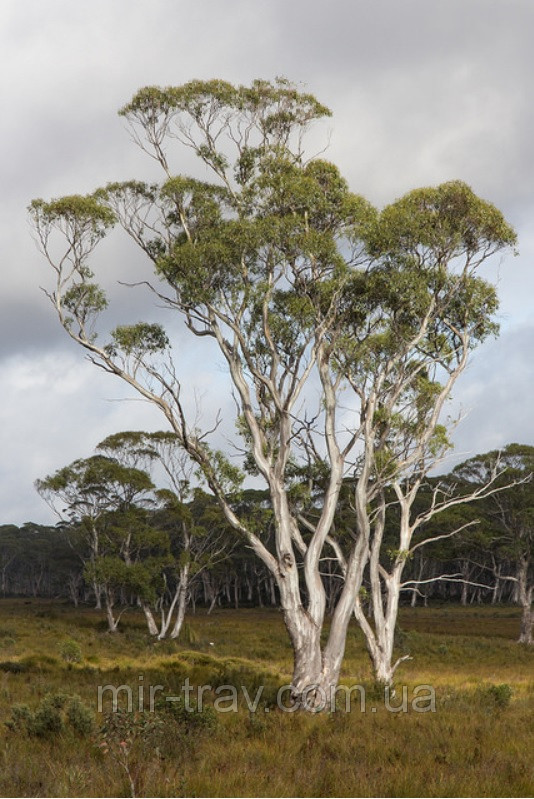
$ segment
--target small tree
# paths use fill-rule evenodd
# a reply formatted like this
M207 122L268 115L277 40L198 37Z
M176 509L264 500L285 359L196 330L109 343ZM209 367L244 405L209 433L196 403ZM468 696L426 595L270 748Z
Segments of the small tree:
M499 570L498 579L514 582L517 587L517 601L522 609L519 643L532 644L534 619L532 609L534 590L534 485L532 478L534 471L534 447L515 443L507 446L501 451L492 451L472 458L454 469L456 476L468 485L480 486L486 482L490 473L495 469L495 464L498 460L506 470L500 477L500 484L513 482L512 488L502 493L495 493L486 504L486 512L489 517L494 537L492 549L499 561L506 560L512 562L514 574L504 574Z
M101 594L104 593L109 632L116 632L120 617L115 618L114 609L117 588L126 583L125 569L132 563L132 549L136 544L135 539L139 537L138 518L134 510L136 505L149 501L150 493L154 487L147 473L138 469L121 465L117 460L99 455L86 459L80 459L41 480L36 480L36 489L62 519L66 517L81 537L85 545L79 554L85 565L86 574L93 585L99 608Z
M168 488L155 492L161 506L153 518L153 523L169 536L169 551L172 555L163 571L163 586L159 593L141 594L142 604L150 633L161 639L167 637L178 638L184 621L191 581L225 557L232 547L228 535L228 527L217 505L218 518L198 512L203 504L200 499L201 491L193 492L192 482L194 466L174 433L161 431L152 433L137 431L128 431L108 436L97 448L127 465L143 466L149 468L157 464L161 466L168 482ZM157 604L160 617L159 626L156 622L151 604ZM165 595L170 590L168 605Z

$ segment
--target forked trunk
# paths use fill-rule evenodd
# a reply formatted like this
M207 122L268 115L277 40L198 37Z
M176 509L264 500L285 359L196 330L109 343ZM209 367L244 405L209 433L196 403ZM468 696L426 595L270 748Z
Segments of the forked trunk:
M359 600L355 604L354 614L364 634L366 646L371 660L375 682L381 685L391 686L396 668L399 664L393 664L394 630L386 623L373 628L364 613Z
M108 625L108 632L113 633L117 632L118 626L120 620L121 614L115 619L113 611L113 602L110 598L106 590L105 595L106 614Z
M188 563L185 566L181 567L178 582L176 586L175 593L167 610L162 603L160 609L161 623L159 628L150 607L145 601L141 603L147 623L149 634L158 637L158 641L166 638L170 631L170 638L176 639L179 636L183 623L187 606L188 582L190 567ZM172 619L177 608L177 617L171 631Z
M284 618L293 647L294 657L294 665L292 683L292 701L305 710L313 712L334 709L341 667L344 657L348 625L352 616L356 596L359 593L365 560L361 559L361 549L365 546L363 541L356 548L348 565L344 564L345 582L333 612L328 637L325 644L321 647L321 633L323 626L325 607L324 603L317 603L320 610L315 621L310 613L300 606L286 607L284 611ZM279 584L283 600L284 586Z
M293 619L288 619L286 614L286 625L288 629L293 647L294 657L293 675L291 685L291 698L293 703L305 710L313 712L329 709L332 697L338 684L340 667L344 649L343 645L340 658L333 659L321 648L320 631L311 620L306 618L304 610L297 619L297 614L291 614Z

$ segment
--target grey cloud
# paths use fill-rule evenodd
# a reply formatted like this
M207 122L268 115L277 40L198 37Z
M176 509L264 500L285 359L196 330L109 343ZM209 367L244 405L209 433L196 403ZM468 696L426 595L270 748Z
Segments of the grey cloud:
M38 286L47 282L46 269L29 235L25 207L32 198L91 191L109 180L154 176L153 164L131 143L116 112L140 86L178 84L193 78L221 77L238 83L281 74L306 84L335 114L312 140L319 151L331 130L331 142L325 156L338 163L352 186L380 206L418 185L460 177L501 208L519 230L522 256L492 267L487 274L498 283L502 300L503 334L500 341L486 344L455 391L455 401L474 408L457 433L457 450L482 451L514 439L531 441L533 432L529 409L532 382L531 357L534 235L529 231L534 210L534 161L530 155L534 126L531 80L534 58L530 40L534 21L532 0L449 0L438 4L422 0L348 0L318 1L200 0L189 4L157 0L148 5L122 0L75 3L70 0L5 0L0 11L3 68L0 83L3 98L0 233L2 292L0 319L0 381L7 387L0 402L5 458L10 467L3 476L2 515L6 521L40 517L32 487L33 478L89 451L98 437L126 425L159 426L143 405L110 403L121 391L106 375L94 374L60 329ZM148 318L169 323L184 370L200 385L207 413L212 416L225 379L221 364L205 349L198 369L199 356L170 314L154 309L151 298L141 290L127 291L116 280L141 280L150 269L124 238L114 232L95 258L95 270L106 287L113 307L104 319L106 325ZM189 158L176 163L181 171L193 169Z
M505 330L498 339L486 343L474 357L471 366L457 384L455 407L467 413L465 420L459 427L455 436L457 459L467 457L515 442L534 444L533 384L534 372L534 324L530 323Z

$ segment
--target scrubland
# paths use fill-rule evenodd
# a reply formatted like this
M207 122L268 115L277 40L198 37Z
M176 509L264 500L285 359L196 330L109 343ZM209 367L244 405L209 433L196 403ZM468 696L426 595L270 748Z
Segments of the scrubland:
M343 703L332 713L285 712L276 706L277 688L290 680L291 654L281 614L274 610L217 610L210 617L202 611L189 617L179 642L155 642L147 636L142 616L130 611L123 616L121 633L109 635L98 611L38 600L1 600L0 611L0 796L440 796L531 796L534 791L534 650L516 644L519 613L513 607L450 606L402 609L397 637L398 653L413 656L400 666L393 707L401 702L403 685L410 698L417 684L431 685L435 692L435 712L389 711L373 682L363 641L355 624L349 632L342 682L348 686L359 684L367 690L365 713L355 700L349 713ZM263 686L261 699L254 714L247 707L240 689L238 712L215 712L213 706L223 685L245 686L250 698ZM135 706L128 712L121 697L119 714L109 712L109 701L98 711L98 685L131 686ZM167 695L179 696L186 677L194 686L208 685L203 711L184 712L183 704L160 701ZM138 710L138 688L142 684L147 699L150 686L163 685L154 712Z

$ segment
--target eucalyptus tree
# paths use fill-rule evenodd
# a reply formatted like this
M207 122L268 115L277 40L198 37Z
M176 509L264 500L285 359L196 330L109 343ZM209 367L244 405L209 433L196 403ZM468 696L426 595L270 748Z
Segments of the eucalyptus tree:
M114 182L92 194L31 203L31 212L39 244L55 276L55 285L46 291L64 328L98 366L121 379L158 408L217 499L230 526L245 540L275 578L294 654L294 696L313 704L337 683L350 621L371 547L370 519L368 505L379 503L385 478L394 482L403 511L402 551L408 548L406 514L428 462L427 449L440 445L437 418L472 342L486 330L471 336L476 313L492 313L495 296L470 275L481 260L514 241L514 235L495 208L475 198L463 184L448 184L440 190L443 202L431 202L431 192L410 195L379 215L365 199L352 193L334 164L306 156L303 137L309 125L331 113L311 95L300 93L285 80L236 87L221 81L194 81L179 87L141 89L121 111L137 142L161 168L162 182ZM275 538L272 551L234 502L243 478L242 471L209 445L209 422L187 419L183 399L184 383L179 380L166 333L160 325L146 322L116 327L107 340L98 339L99 318L108 301L91 270L90 257L97 244L117 221L151 261L156 275L147 288L182 319L192 336L212 343L226 362L246 464L251 464L269 492ZM356 532L342 556L344 577L327 635L321 643L327 600L321 572L323 558L337 546L333 521L345 474L357 468ZM324 487L313 523L308 523L292 498L296 488L295 465L314 452L323 463ZM201 162L211 181L176 174L170 159L173 146L189 149ZM397 448L404 435L406 450L392 475L386 440L393 437ZM349 392L357 399L347 424L340 421L340 407ZM455 278L448 267L464 254L469 262ZM448 375L438 391L432 372L440 367ZM387 585L400 586L399 568ZM404 401L403 424L394 422Z
M86 575L92 583L96 597L97 607L101 607L101 595L104 595L109 631L116 632L120 617L116 618L114 609L117 585L125 580L124 568L131 564L140 534L138 513L141 506L151 502L151 493L154 486L148 474L140 469L123 465L114 459L99 454L86 459L80 459L35 482L36 490L54 510L61 519L67 520L84 546L77 552L85 566Z
M437 187L414 190L382 211L367 243L375 262L371 271L353 276L357 286L351 295L345 335L337 340L336 359L355 397L361 451L355 463L354 524L369 553L368 574L371 587L373 626L369 624L357 596L355 613L363 630L378 681L390 683L401 660L393 661L394 636L400 593L414 582L402 583L406 562L422 547L437 538L415 535L435 516L461 504L484 497L495 490L500 467L497 460L481 485L460 495L442 482L431 488L429 506L419 511L415 503L430 471L442 461L450 446L448 434L455 421L443 421L443 411L475 345L497 332L494 316L498 305L495 288L478 274L485 260L515 244L515 234L496 207L476 196L465 184L455 180ZM396 506L398 513L397 540L384 551L384 534L388 509ZM445 536L453 535L472 523L466 522Z
M534 446L514 443L508 445L501 451L493 451L476 456L457 467L455 471L456 477L467 485L480 486L486 482L498 460L506 470L500 478L500 483L513 481L514 485L507 491L495 493L486 505L486 511L494 538L491 549L493 557L495 575L499 580L513 582L516 587L516 599L522 610L519 643L532 645L534 621L532 606L534 595L534 484L532 478L534 474ZM502 573L503 563L509 562L511 574Z
M170 431L148 432L138 431L126 431L109 436L97 446L98 450L126 465L150 469L159 464L167 480L168 487L155 492L161 506L152 518L152 525L164 530L169 537L169 556L160 572L163 583L158 591L141 592L140 597L150 633L161 639L167 637L178 638L185 618L191 580L199 577L203 570L211 568L225 558L232 547L228 534L228 526L219 514L209 513L209 507L202 501L201 492L193 487L194 465L175 434ZM154 606L158 607L159 622L154 616Z
M325 335L332 345L325 385L341 376L347 389L343 398L353 414L345 413L346 428L359 445L351 469L353 531L348 550L340 539L328 539L346 576L352 552L357 551L371 589L372 624L364 612L360 592L355 597L355 613L364 633L377 680L389 685L403 658L393 661L394 635L401 591L415 587L417 580L402 581L406 565L424 545L455 535L475 523L474 519L461 522L446 534L426 535L422 532L435 517L469 501L480 500L504 488L497 480L503 467L496 460L483 483L461 493L446 481L430 482L428 473L440 463L450 448L449 433L456 420L443 420L444 410L456 382L464 370L474 346L498 331L494 317L498 306L495 288L478 274L485 261L515 243L515 233L495 207L475 195L463 182L453 181L434 188L416 189L382 210L365 240L372 264L365 270L352 270L339 301L341 311ZM322 463L307 426L299 436L309 462ZM386 541L386 523L394 517L395 523ZM431 579L456 580L459 575L442 575ZM425 506L417 502L425 491L429 495Z

